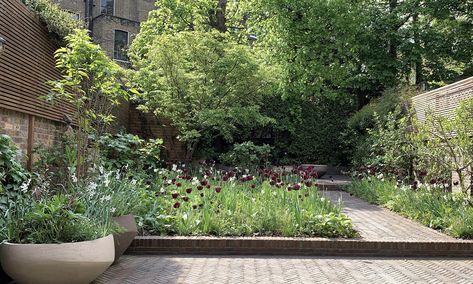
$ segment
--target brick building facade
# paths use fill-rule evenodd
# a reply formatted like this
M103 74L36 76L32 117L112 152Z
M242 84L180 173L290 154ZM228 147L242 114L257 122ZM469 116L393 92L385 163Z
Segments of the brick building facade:
M72 13L78 18L83 19L86 23L90 31L95 42L101 45L102 49L106 52L108 56L118 61L126 64L127 60L126 55L127 48L131 43L139 31L140 23L146 20L150 11L155 9L155 0L52 0L64 9Z

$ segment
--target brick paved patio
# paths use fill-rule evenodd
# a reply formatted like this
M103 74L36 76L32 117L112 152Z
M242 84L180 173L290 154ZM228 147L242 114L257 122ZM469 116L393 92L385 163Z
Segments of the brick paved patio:
M117 265L113 266L95 282L95 284L158 283L259 283L371 283L473 283L473 260L412 259L362 258L297 257L229 257L169 256L124 256Z
M343 191L324 191L325 195L329 196L334 203L342 202L343 210L352 220L356 230L358 231L363 239L373 241L440 241L460 241L448 236L414 221L412 221L386 209L370 204Z

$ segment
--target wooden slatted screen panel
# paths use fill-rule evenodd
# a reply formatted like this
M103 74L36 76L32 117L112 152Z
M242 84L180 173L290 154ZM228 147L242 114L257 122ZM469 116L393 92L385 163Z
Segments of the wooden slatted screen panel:
M73 113L73 107L64 103L51 105L41 100L39 96L47 95L50 89L45 82L60 78L61 74L55 67L54 52L58 47L52 39L46 28L32 12L19 0L0 0L0 36L7 40L5 52L0 55L0 107L61 122L64 113Z
M469 78L419 95L412 98L417 117L420 121L424 121L428 113L432 112L437 115L448 117L453 117L455 114L455 109L459 106L460 102L466 99L473 98L473 77Z

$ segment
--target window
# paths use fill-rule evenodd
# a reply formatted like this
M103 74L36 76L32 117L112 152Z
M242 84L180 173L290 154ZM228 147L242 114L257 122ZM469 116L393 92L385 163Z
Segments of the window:
M113 16L114 14L114 0L101 0L101 13L106 15L110 15Z
M125 61L128 61L127 53L128 43L128 32L119 30L115 30L114 41L114 59Z

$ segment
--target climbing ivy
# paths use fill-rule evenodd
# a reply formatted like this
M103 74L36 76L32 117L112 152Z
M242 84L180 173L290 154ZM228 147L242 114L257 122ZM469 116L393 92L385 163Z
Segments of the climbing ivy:
M48 0L22 0L23 3L39 17L41 21L45 23L48 30L55 35L56 35L61 42L63 41L63 38L72 33L75 29L84 27L84 23L82 21L73 19L70 13L65 10L61 9L58 5L53 3Z

